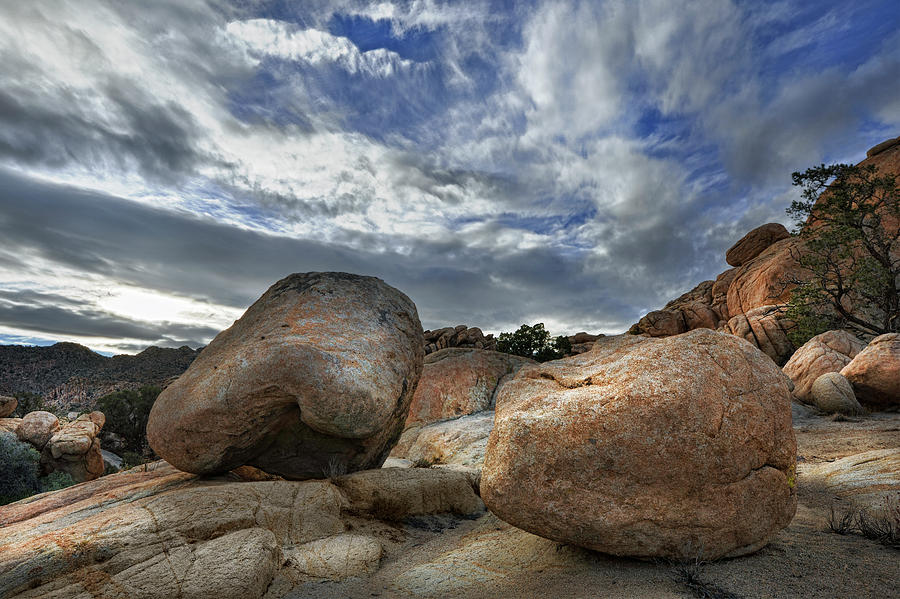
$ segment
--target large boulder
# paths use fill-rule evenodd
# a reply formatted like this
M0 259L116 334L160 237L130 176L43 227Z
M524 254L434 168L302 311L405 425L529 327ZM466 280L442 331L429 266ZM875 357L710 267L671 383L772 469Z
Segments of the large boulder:
M0 395L0 418L6 418L12 415L15 411L18 405L17 399L13 397Z
M89 414L80 415L73 421L66 424L53 434L44 446L41 458L41 466L45 472L61 471L66 472L77 482L93 480L103 475L105 468L98 436L105 422L105 416L100 412L96 411Z
M726 252L726 262L733 267L738 267L750 261L776 242L787 238L791 235L781 223L768 223L750 231Z
M788 301L794 287L793 280L803 280L810 275L799 266L798 258L803 250L801 241L796 238L788 238L775 242L754 258L737 267L727 293L727 303L728 313L732 316L748 312L753 309L762 306L782 304Z
M547 538L613 554L646 557L695 557L700 551L706 559L745 554L760 548L793 519L797 500L795 480L796 445L791 424L789 379L762 352L735 336L700 329L678 336L657 339L628 336L606 338L587 354L521 369L499 395L481 481L481 495L490 510L508 523Z
M230 327L215 338L180 378L165 389L154 404L146 430L152 449L176 467L193 473L216 473L247 464L290 479L321 478L334 468L349 471L380 467L401 433L423 366L423 334L415 306L407 296L376 278L342 273L293 274L275 284Z
M771 305L758 307L732 317L724 327L724 331L744 339L756 346L779 365L784 364L796 349L788 336L788 332L794 324L785 317L786 310L782 307Z
M426 357L423 371L411 403L406 423L407 427L417 424L426 424L492 409L495 396L505 378L527 364L535 364L534 360L505 353L478 349L448 348L430 354Z
M832 330L815 336L794 352L783 368L784 373L794 382L794 394L800 400L808 403L810 399L810 392L814 381L822 375L829 372L838 372L845 366L865 347L865 343L860 340L851 333L843 330Z
M853 415L863 414L864 410L857 401L851 385L845 377L837 372L827 372L818 377L812 385L809 396L815 406L827 413L839 413Z
M36 411L28 413L24 416L16 432L20 440L29 442L39 451L43 449L51 438L59 429L59 420L54 414L44 411Z
M877 409L896 408L900 407L900 333L891 333L876 337L840 371L852 384L858 400L864 405Z

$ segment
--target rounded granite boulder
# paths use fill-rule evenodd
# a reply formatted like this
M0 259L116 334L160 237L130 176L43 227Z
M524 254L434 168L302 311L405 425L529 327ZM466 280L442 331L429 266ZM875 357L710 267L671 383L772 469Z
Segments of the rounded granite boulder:
M489 439L481 482L482 499L491 511L510 524L546 538L612 554L640 557L694 558L712 559L745 554L759 549L790 523L798 503L795 482L796 444L792 428L789 381L765 354L735 336L700 329L673 337L647 338L626 335L600 339L589 353L522 369L506 384L497 399L494 428Z
M217 335L183 375L162 392L151 410L147 430L149 444L163 458L181 470L196 473L224 472L245 464L291 479L321 478L331 473L380 467L401 433L423 365L423 333L414 303L402 293L377 278L343 273L305 273L291 275L273 285L228 329Z

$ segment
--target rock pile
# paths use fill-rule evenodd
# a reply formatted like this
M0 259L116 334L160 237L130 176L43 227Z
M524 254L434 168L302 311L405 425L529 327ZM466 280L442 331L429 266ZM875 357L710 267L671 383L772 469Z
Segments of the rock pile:
M643 334L655 337L669 336L700 328L705 328L732 333L751 342L778 363L783 364L796 349L786 335L792 325L778 305L788 299L792 286L784 283L787 278L800 280L806 275L799 268L795 259L799 250L799 241L790 237L783 225L770 223L751 231L727 252L727 261L736 266L720 274L715 281L704 281L690 291L670 302L661 310L650 312L628 330L633 335Z
M425 355L447 348L457 347L496 350L497 341L492 334L484 335L481 329L477 327L468 327L464 325L456 325L458 326L424 331Z
M702 329L661 339L630 336L606 337L587 354L521 369L498 394L494 427L489 439L481 483L482 496L490 511L514 526L554 540L614 554L647 557L694 557L700 549L706 558L741 555L759 549L792 520L796 506L795 470L796 448L791 422L789 379L763 353L736 337Z
M151 412L147 428L148 441L157 454L181 470L196 473L222 473L246 464L290 479L321 478L331 470L354 471L381 466L402 431L423 366L423 336L415 305L407 296L376 278L340 273L293 274L273 285L233 326L219 334L181 376L160 394Z
M27 414L22 418L0 418L0 430L15 434L21 442L28 443L41 453L41 468L44 474L60 471L69 473L75 482L80 482L96 479L104 473L104 465L101 453L99 434L105 422L105 416L98 411L78 416L74 421L64 423L61 427L59 420L54 414L43 411L35 411Z
M797 350L783 367L784 373L789 376L794 383L794 396L802 402L811 403L810 394L814 381L824 374L831 372L838 372L845 366L865 347L865 343L860 340L851 333L841 330L834 330L823 333L812 338Z

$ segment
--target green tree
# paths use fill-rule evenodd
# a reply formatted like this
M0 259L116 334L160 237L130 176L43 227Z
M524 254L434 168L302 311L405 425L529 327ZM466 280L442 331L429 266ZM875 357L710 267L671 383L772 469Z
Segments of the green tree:
M105 429L121 436L125 441L127 451L139 454L145 453L149 448L146 437L146 428L150 410L162 389L154 386L146 386L136 390L126 390L118 391L100 398L97 402L98 407L106 417Z
M786 281L796 285L788 304L787 316L797 324L791 334L792 341L799 346L816 334L835 328L848 328L865 337L900 331L900 195L896 175L879 173L873 165L861 166L839 164L823 165L792 174L794 185L802 187L802 199L793 202L787 213L795 220L795 235L802 239L804 249L795 256L805 276Z
M531 326L523 324L518 330L512 333L501 333L498 338L497 347L498 351L531 358L541 362L562 358L571 351L571 344L566 336L558 336L551 341L551 333L545 329L543 322Z

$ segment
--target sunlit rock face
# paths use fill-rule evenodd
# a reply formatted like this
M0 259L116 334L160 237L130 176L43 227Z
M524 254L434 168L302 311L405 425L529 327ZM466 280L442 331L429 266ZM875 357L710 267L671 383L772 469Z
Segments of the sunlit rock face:
M415 306L408 297L376 278L342 273L293 274L272 286L233 326L218 335L178 380L161 393L150 415L147 431L150 444L159 455L182 470L197 473L223 472L245 464L292 479L321 478L331 470L352 471L381 466L400 434L423 366L423 334Z
M789 380L767 356L736 336L701 329L662 339L626 335L601 339L590 353L521 369L498 395L494 427L488 443L481 483L482 498L493 513L511 524L547 538L613 554L643 557L692 557L701 552L707 558L742 555L759 549L790 523L798 503L794 477L796 446L791 419Z

